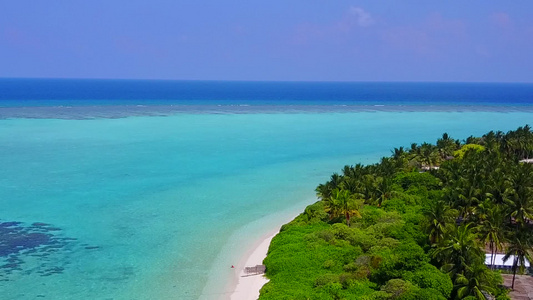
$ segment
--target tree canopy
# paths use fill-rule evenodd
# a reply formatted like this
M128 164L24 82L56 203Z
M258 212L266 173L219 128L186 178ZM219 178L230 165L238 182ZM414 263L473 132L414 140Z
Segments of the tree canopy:
M348 165L316 188L319 201L307 207L303 213L282 228L281 232L273 239L264 263L269 281L261 291L260 299L490 299L508 299L499 273L485 266L485 248L493 257L496 252L506 253L505 259L513 258L513 273L524 271L525 260L531 260L533 253L533 165L523 161L533 155L533 133L528 125L506 133L492 131L480 137L470 137L463 141L455 140L445 133L434 145L429 143L413 144L409 147L394 148L390 157L382 158L379 163L368 165Z

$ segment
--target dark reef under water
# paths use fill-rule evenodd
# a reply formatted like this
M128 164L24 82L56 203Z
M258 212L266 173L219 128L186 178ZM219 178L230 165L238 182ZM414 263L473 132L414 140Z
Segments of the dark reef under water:
M0 219L0 281L7 281L11 280L11 276L16 274L29 275L35 273L41 276L49 276L63 273L69 262L67 253L74 251L81 246L82 249L89 250L94 250L100 248L97 246L92 246L85 244L79 245L77 238L67 237L62 234L62 229L46 223L37 222L30 224L14 221L2 222ZM33 262L28 263L29 259Z

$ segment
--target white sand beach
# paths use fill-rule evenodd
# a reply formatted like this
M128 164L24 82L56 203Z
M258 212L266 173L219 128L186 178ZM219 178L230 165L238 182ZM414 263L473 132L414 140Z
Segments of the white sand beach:
M269 246L272 239L279 231L279 229L264 236L264 238L258 241L254 246L235 267L235 275L237 278L237 283L229 298L231 300L256 300L259 296L259 292L263 285L267 283L268 279L263 275L249 275L245 273L245 267L251 267L262 264L264 258L266 257Z
M243 226L234 232L228 239L226 245L222 248L209 271L209 276L199 299L203 300L224 299L222 300L257 299L259 295L259 291L268 280L262 275L245 276L245 267L253 267L257 265L261 265L268 251L272 239L279 231L283 224L287 224L291 221L303 211L305 207L311 203L316 202L316 198L306 197L302 197L303 200L297 204L289 208L276 213L267 215ZM234 264L234 268L230 267Z

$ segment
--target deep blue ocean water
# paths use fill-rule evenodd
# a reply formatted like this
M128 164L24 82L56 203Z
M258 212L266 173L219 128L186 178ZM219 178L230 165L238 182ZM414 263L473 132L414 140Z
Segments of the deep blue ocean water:
M134 80L87 80L65 79L0 79L0 107L38 106L121 105L248 105L258 106L279 105L305 106L310 105L442 105L484 105L507 106L526 106L532 104L533 84L518 83L410 83L386 82L382 83L370 82L248 82L226 81L178 81Z
M533 122L533 84L403 83L278 83L1 79L0 84L0 280L0 295L5 299L223 299L237 273L230 268L256 239L315 201L314 188L346 164L373 163L396 147L424 141L434 142L444 131L459 139L493 130L507 131Z

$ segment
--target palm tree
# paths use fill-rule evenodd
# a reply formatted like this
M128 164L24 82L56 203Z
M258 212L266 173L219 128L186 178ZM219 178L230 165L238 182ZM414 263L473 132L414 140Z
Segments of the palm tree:
M447 159L447 157L452 156L454 151L458 149L458 146L456 142L446 133L444 133L442 137L443 138L438 139L436 143L437 148L440 155L442 159Z
M480 144L481 140L481 138L477 137L475 137L471 135L472 136L470 136L466 139L465 140L465 144Z
M376 176L375 176L371 174L367 174L367 175L362 176L361 181L362 185L362 189L361 191L364 196L365 202L368 203L372 203L375 201L376 197L376 189L377 191L376 182Z
M462 299L469 296L475 297L477 299L483 300L488 299L485 294L488 293L494 293L494 289L489 285L488 286L489 279L486 266L480 264L476 264L471 266L467 267L464 274L458 274L456 280L457 298Z
M315 190L316 194L319 199L326 199L330 197L331 193L334 189L340 188L343 183L344 179L344 177L336 173L335 173L330 177L330 181L329 181L324 184L319 184Z
M532 143L532 136L531 129L528 124L523 127L519 127L515 132L515 136L518 147L517 151L519 156L519 158L528 158L531 151Z
M384 201L388 200L389 199L397 193L394 186L393 181L390 176L386 176L388 177L380 177L376 178L376 203L378 207L380 207Z
M393 153L392 158L396 160L398 160L404 158L407 154L403 146L398 148L394 148L394 150L390 152L392 152Z
M490 132L484 135L483 136L481 141L483 146L485 146L485 147L489 153L492 153L497 152L501 145L503 134L501 131L496 132L492 131L490 131Z
M479 228L480 238L481 241L486 244L488 243L491 251L491 270L494 266L494 260L496 251L502 250L503 244L506 240L506 229L504 221L505 215L503 211L500 206L496 205L492 205L491 207L486 207L486 212L484 212L484 217L478 227Z
M445 198L452 206L460 211L460 216L464 218L468 218L472 216L473 209L477 206L481 197L483 197L482 190L478 186L478 176L470 171L470 174L458 174L459 179L453 180L454 179L448 181L448 187L444 189L445 193Z
M424 143L419 147L418 158L422 166L428 167L432 167L439 164L440 160L440 157L436 147L428 143Z
M357 164L353 166L345 166L343 170L343 175L346 177L350 177L356 179L358 179L363 175L368 173L368 167L367 167L360 163Z
M508 154L513 155L519 159L528 158L531 153L533 149L533 134L530 126L526 125L527 126L521 127L514 131L510 131L506 134L504 136L502 140L502 150Z
M429 236L430 243L433 245L441 242L443 239L448 229L449 225L455 224L457 214L457 210L451 209L443 200L438 200L429 207L424 212L426 216L428 224L425 230L428 232Z
M484 254L478 243L478 240L476 235L471 227L471 224L462 224L460 227L454 226L437 247L431 251L433 257L439 261L442 265L442 269L450 274L452 280L455 280L457 274L463 274L468 267L477 264L483 264L484 258Z
M533 262L532 255L533 246L531 235L526 228L525 230L521 230L515 233L509 243L507 251L503 259L504 263L506 261L511 257L513 257L513 272L512 289L514 289L514 285L517 267L522 274L524 271L525 263L526 259L529 262Z
M501 166L493 169L485 182L484 188L485 188L488 196L492 201L493 203L501 205L505 203L509 200L509 197L512 193L511 184L506 173L505 166Z
M393 158L387 157L383 157L380 162L376 167L376 173L384 177L391 177L396 173L399 171L403 170L407 165L407 161L406 159L403 163L402 161L394 160Z
M533 169L531 164L520 164L513 171L510 180L512 185L510 194L506 202L510 212L509 215L509 219L515 222L517 229L524 227L530 220L533 220Z
M361 199L362 195L358 194L352 194L347 190L339 189L335 189L329 198L325 199L326 205L325 207L331 218L335 218L341 216L345 216L346 220L347 226L350 226L350 218L353 216L357 217L361 217L359 210L361 208L363 200Z
M412 167L409 162L409 154L405 151L404 147L400 147L398 148L394 148L393 153L391 159L395 169L398 171L406 171L412 169Z
M362 189L362 185L361 181L351 177L345 177L345 178L342 184L339 188L341 188L348 191L353 194L361 193Z

